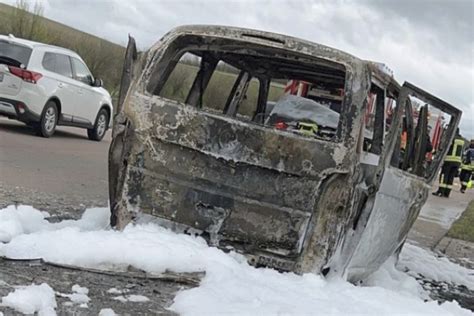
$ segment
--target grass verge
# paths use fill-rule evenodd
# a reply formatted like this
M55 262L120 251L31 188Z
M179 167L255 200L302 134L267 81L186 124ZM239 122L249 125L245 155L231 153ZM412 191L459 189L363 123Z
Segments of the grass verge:
M467 241L474 242L474 199L468 204L467 209L463 213L460 218L456 220L450 229L447 235L449 237L463 240Z

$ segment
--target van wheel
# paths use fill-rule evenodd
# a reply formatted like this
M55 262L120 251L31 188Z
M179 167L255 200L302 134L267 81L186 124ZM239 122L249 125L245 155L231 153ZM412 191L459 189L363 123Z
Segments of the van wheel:
M48 138L54 134L58 119L58 111L56 105L53 101L49 101L46 105L41 116L41 119L37 131L38 135L43 137Z
M91 140L97 141L101 141L105 134L107 130L108 124L108 115L106 110L105 109L101 109L98 114L96 118L95 123L93 128L87 130L88 138Z

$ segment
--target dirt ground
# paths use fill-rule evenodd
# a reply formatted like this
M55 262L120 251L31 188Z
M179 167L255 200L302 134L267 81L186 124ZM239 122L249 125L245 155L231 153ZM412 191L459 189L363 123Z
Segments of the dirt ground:
M23 261L13 261L0 259L0 284L0 297L5 296L12 291L14 285L23 285L47 283L57 292L65 294L71 294L71 287L76 284L89 289L88 295L91 299L86 309L78 304L70 304L70 299L57 294L56 299L58 306L56 310L59 315L73 315L77 316L88 315L98 315L101 309L111 308L120 315L173 315L174 313L166 309L171 304L176 292L192 287L194 283L181 280L171 281L148 277L143 273L105 274L56 266L44 263L39 260ZM113 298L129 295L143 295L151 300L138 303L119 301ZM6 308L0 308L7 315L14 315L14 311ZM112 287L123 293L112 293L108 292Z

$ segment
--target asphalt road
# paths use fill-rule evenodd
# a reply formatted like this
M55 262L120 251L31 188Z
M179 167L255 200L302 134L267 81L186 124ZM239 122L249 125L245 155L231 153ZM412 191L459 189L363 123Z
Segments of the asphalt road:
M36 135L32 129L19 122L0 117L0 206L17 203L30 204L45 210L50 206L62 207L73 206L81 209L92 206L106 206L108 198L107 163L107 156L111 138L109 130L101 142L97 142L88 140L86 130L69 127L59 127L54 135L50 138L42 138Z

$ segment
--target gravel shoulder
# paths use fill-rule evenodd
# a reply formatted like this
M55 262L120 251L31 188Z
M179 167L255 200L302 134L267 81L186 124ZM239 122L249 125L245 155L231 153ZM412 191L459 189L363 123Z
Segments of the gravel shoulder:
M144 277L130 276L134 273L116 275L99 273L76 269L71 269L43 263L39 260L19 261L0 259L0 284L0 297L5 296L13 290L15 286L47 283L56 293L56 300L58 305L56 312L60 315L98 315L101 309L111 308L120 315L173 315L176 314L166 308L172 304L176 292L192 287L189 283L166 281ZM89 289L88 296L90 300L87 304L87 308L72 303L70 299L60 294L71 294L71 287L76 284ZM145 302L122 302L116 299L119 296L126 297L130 295L141 295L150 299ZM7 315L15 314L13 310L3 307L2 311ZM111 289L117 289L111 293Z

